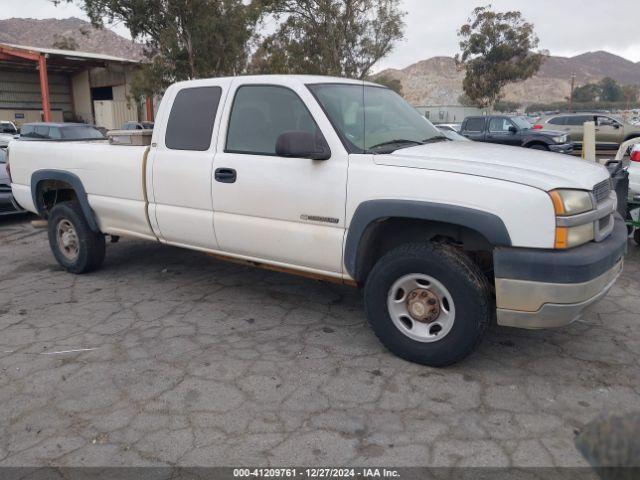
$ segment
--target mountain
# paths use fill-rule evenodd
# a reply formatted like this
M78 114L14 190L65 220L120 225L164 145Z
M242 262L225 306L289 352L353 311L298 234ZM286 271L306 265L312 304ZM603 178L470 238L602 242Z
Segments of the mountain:
M563 100L570 95L571 75L576 74L576 86L591 82L596 82L607 76L611 77L622 84L640 84L640 62L636 63L604 51L586 52L571 58L554 56L547 57L536 75L526 81L510 85L505 88L505 100L515 101L525 105L538 102L547 103ZM458 70L452 57L434 57L416 63L403 69L388 69L378 73L401 81L405 98L411 103L417 105L435 105L458 104L457 98L463 93L462 86L464 72Z
M144 58L142 45L125 38L106 28L100 29L81 19L72 17L65 19L45 19L41 20L26 18L15 18L0 20L0 42L36 47L53 48L61 48L60 44L75 45L75 50L110 55L133 60L140 60Z

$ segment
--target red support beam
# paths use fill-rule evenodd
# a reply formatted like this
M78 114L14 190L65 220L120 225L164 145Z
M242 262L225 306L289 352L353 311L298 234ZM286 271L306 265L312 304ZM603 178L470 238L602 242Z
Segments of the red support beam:
M51 122L51 115L49 95L49 90L47 70L46 58L44 54L40 54L38 58L38 66L40 82L41 92L42 107L44 116L44 122Z
M38 61L41 55L35 52L28 50L18 49L4 45L0 45L0 53L14 57L27 60Z
M146 100L146 120L150 122L154 121L154 114L152 97L147 95Z

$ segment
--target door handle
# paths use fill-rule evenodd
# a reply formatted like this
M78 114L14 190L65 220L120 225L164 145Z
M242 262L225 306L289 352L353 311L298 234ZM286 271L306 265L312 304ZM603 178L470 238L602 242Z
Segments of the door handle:
M216 181L223 183L235 183L237 176L236 170L229 168L219 168L215 170L214 177Z

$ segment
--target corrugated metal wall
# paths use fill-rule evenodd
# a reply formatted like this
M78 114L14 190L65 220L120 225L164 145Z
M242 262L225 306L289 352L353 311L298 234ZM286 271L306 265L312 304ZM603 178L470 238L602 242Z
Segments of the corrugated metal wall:
M22 72L0 71L0 109L42 109L39 77L37 72ZM70 80L68 76L57 74L48 74L51 109L72 112L70 85Z

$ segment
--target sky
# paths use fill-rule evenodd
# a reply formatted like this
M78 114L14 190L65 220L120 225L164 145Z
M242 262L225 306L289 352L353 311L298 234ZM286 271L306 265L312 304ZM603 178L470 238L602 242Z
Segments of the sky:
M636 62L640 62L640 0L488 0L484 1L454 0L401 0L401 8L407 13L405 19L405 38L396 45L393 52L376 66L376 70L387 68L403 68L415 62L439 55L453 56L458 50L456 31L466 20L474 7L491 3L495 10L520 10L527 21L532 22L540 41L539 48L549 50L552 55L571 56L589 51L605 50ZM0 18L22 17L41 18L66 18L72 16L87 18L77 5L65 3L55 7L50 0L0 0ZM129 35L124 25L116 25L111 28L125 37Z

